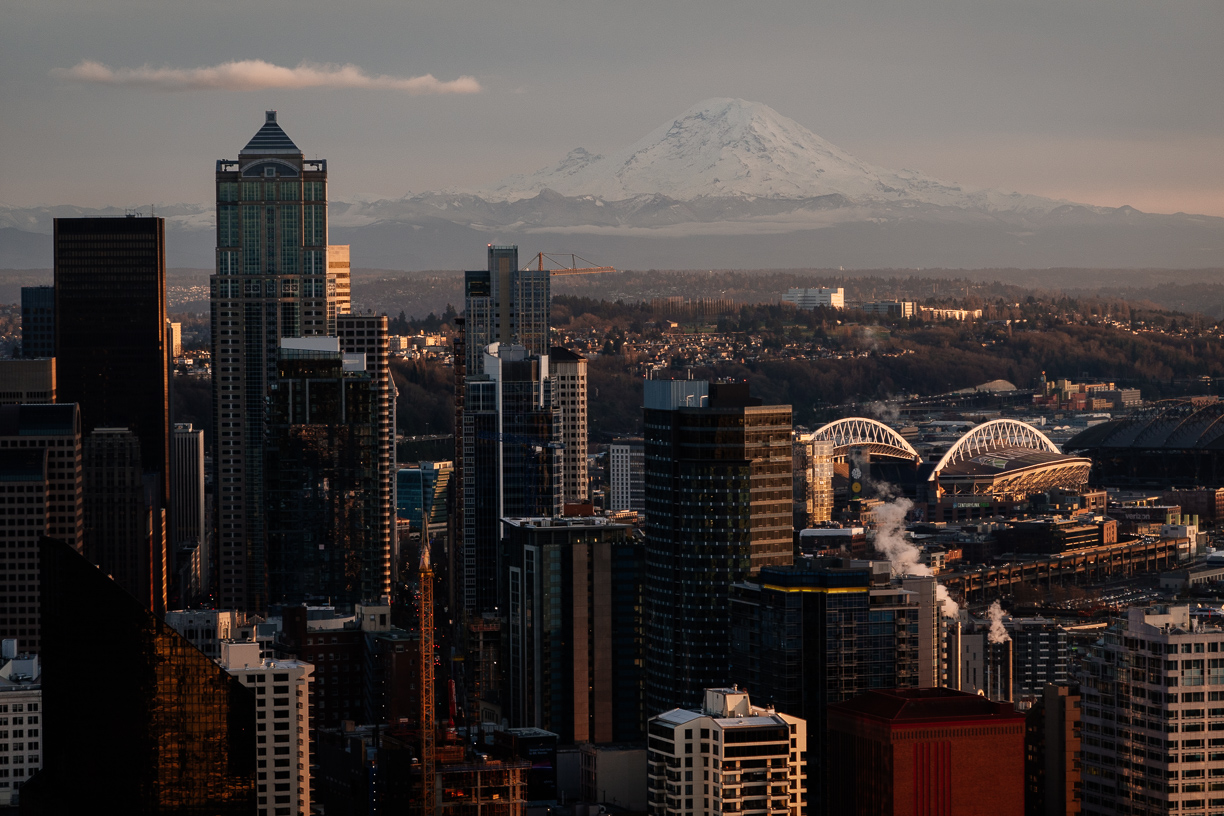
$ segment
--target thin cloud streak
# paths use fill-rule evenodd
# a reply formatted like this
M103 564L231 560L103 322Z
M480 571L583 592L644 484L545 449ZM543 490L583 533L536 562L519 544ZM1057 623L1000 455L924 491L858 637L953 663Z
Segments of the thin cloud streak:
M440 81L431 74L408 78L385 75L369 75L357 65L315 64L304 62L293 68L280 66L261 60L232 61L213 66L185 69L145 65L138 68L112 68L94 60L83 60L70 69L53 69L52 74L58 78L95 84L135 87L161 91L225 90L244 91L271 89L348 88L393 90L415 95L460 94L479 93L482 89L475 77L463 76L453 80Z

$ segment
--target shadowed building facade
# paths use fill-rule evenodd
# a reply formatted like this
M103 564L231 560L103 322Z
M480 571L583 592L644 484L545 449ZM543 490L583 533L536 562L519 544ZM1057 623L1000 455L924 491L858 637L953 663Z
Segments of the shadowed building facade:
M163 574L168 570L163 511L169 507L170 440L168 364L165 303L165 251L164 218L129 217L125 218L57 218L54 227L55 342L58 402L76 402L80 407L83 432L87 438L96 428L129 429L135 438L140 474L150 476L156 519L164 528L147 536L161 545L151 552L150 573ZM86 532L86 549L100 560L112 557L107 553L129 551L135 544L120 537L125 531L96 525ZM142 595L155 611L165 611L165 591L155 586Z
M700 704L705 689L729 684L730 621L728 599L731 586L768 566L790 565L793 557L792 506L792 415L790 406L764 406L749 396L747 384L710 384L700 381L646 380L644 394L646 517L646 576L645 611L647 715Z
M256 812L256 696L64 542L44 538L40 544L44 630L42 739L44 746L43 769L22 789L22 813L44 815L97 812L100 803L119 803L124 814L181 814L185 816L226 816ZM82 682L81 669L95 667L87 682Z
M268 590L271 603L329 602L349 606L389 594L389 548L383 536L377 535L385 509L381 491L379 381L366 368L363 355L342 353L336 337L282 340L278 378L270 388L268 432L265 455Z

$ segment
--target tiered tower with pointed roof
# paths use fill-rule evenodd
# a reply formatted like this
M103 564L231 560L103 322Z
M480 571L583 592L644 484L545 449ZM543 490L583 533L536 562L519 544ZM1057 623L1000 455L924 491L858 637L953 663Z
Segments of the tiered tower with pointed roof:
M263 444L267 392L276 375L281 338L336 334L336 276L328 270L327 161L307 158L278 124L276 111L267 111L265 123L240 152L238 160L216 161L217 238L216 273L211 279L213 381L214 385L214 464L217 488L217 600L220 607L262 613L267 603L263 545Z

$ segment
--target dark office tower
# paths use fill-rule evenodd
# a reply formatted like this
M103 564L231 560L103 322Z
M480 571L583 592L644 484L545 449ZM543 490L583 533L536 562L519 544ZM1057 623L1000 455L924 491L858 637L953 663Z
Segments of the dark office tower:
M169 547L174 553L174 584L178 589L178 608L186 608L207 591L211 583L210 560L208 551L209 535L205 509L204 431L194 429L190 423L176 423L173 433L170 530Z
M336 338L283 339L278 377L270 389L266 470L267 579L269 603L295 604L325 601L350 606L390 594L389 541L378 533L384 512L380 480L379 383L360 355L343 354Z
M647 715L701 703L703 690L729 684L729 619L727 599L731 586L766 567L790 564L793 558L791 440L791 406L764 406L749 396L747 384L709 384L699 381L646 380L644 393L647 574L645 598L646 676Z
M370 314L357 315L342 313L336 319L341 351L348 355L362 355L365 369L372 382L376 423L374 442L377 460L377 481L372 487L375 497L367 501L376 501L377 513L372 519L368 535L371 539L368 546L382 549L388 562L390 576L394 578L397 567L392 557L395 550L395 399L395 390L388 361L390 348L387 316ZM361 600L374 601L391 590L389 584L384 591Z
M55 293L58 402L79 404L84 434L89 435L96 427L129 428L139 439L143 472L156 475L162 507L168 506L169 438L168 361L165 328L165 260L164 218L61 218L55 220Z
M83 442L85 514L84 555L127 591L155 612L165 612L169 582L165 534L165 513L158 500L156 478L142 471L139 439L127 428L96 428Z
M825 786L827 719L826 707L874 689L933 687L938 684L938 674L922 644L935 638L922 636L937 631L939 617L931 577L891 583L889 562L802 558L789 567L764 567L755 580L733 585L730 598L731 632L730 636L731 681L751 690L756 699L808 720L809 789L814 792L812 814L822 813Z
M83 526L82 456L79 412L74 404L0 406L0 456L5 456L0 492L9 524L0 527L0 574L7 580L0 584L0 639L16 638L30 651L40 651L40 628L38 616L38 537L49 534L80 548Z
M124 814L176 814L198 816L250 814L256 812L256 696L66 544L47 538L40 543L44 632L41 736L44 754L43 768L22 790L23 812L43 815L97 812L99 802L121 802ZM80 671L86 666L96 669L84 683Z
M561 744L632 742L643 738L641 600L645 550L627 525L610 524L599 518L508 519L505 526L503 577L508 597L505 703L504 708L512 728L534 727L555 733Z
M328 271L327 218L327 161L307 159L276 122L276 111L267 111L265 123L234 160L218 160L216 167L217 233L216 272L211 281L215 448L214 465L217 476L217 563L220 607L261 613L266 605L264 577L263 449L266 396L276 378L281 338L335 334L336 277Z
M466 368L469 376L482 373L484 347L496 342L520 345L537 357L549 354L550 304L550 271L544 270L518 269L518 246L504 246L488 245L488 269L465 272Z
M21 287L22 329L21 356L27 358L49 358L55 356L55 307L53 286Z
M502 536L503 517L549 517L562 515L560 420L554 408L548 356L534 357L522 346L493 343L484 352L480 375L467 374L462 434L464 439L463 492L463 608L473 616L498 606L498 545Z

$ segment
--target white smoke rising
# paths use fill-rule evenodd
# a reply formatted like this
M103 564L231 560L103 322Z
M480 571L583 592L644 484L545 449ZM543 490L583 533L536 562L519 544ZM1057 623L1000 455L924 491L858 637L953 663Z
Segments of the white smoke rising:
M914 505L908 498L901 497L879 507L874 512L876 522L874 548L889 561L891 575L895 577L908 575L919 576L933 576L932 569L920 561L921 554L917 546L905 538L905 518ZM936 583L936 599L940 601L943 617L956 618L959 612L959 605L952 599L945 585Z
M304 62L293 68L280 66L261 60L232 61L212 66L184 69L166 67L156 68L147 64L138 68L112 68L94 60L83 60L71 69L53 69L52 74L60 78L90 83L148 88L161 91L294 89L322 87L399 90L412 95L478 93L482 88L474 77L464 76L448 81L440 81L430 74L408 78L385 75L369 75L357 65L315 64Z
M1010 636L1003 624L1002 619L1006 613L1002 610L1000 600L995 600L988 609L987 615L991 622L988 634L988 641L993 644L998 644L1011 640Z
M936 584L936 596L938 601L942 602L942 613L944 617L955 619L959 614L959 604L951 598L947 588L942 584Z

